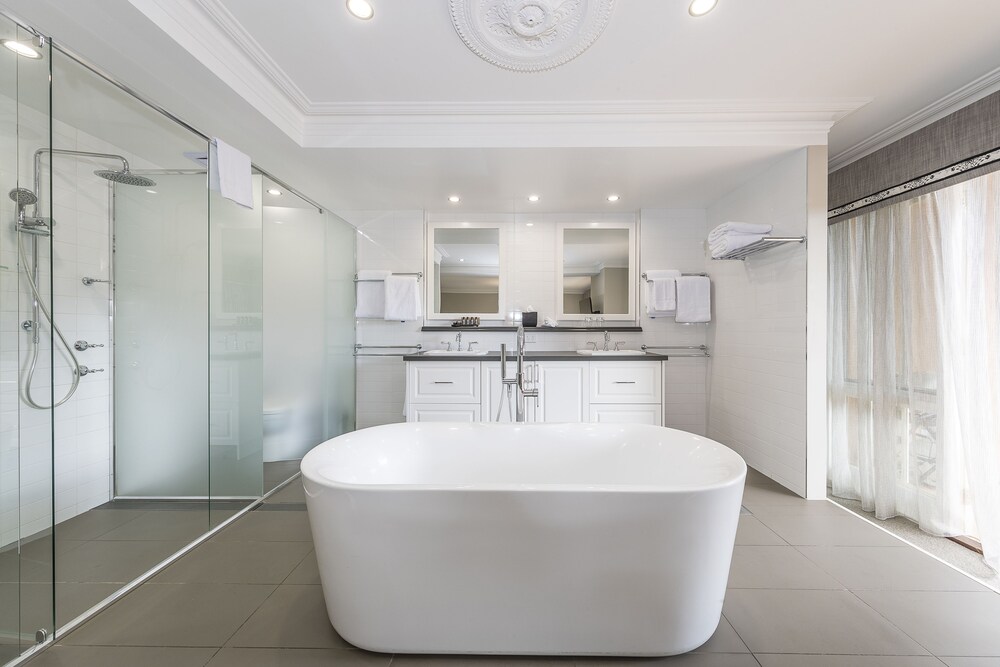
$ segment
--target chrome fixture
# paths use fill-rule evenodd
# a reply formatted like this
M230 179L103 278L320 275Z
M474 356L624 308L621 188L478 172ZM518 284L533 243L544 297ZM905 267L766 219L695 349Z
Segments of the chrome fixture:
M604 344L603 348L604 352L609 350L610 338L610 334L608 331L604 331Z
M87 366L81 365L79 367L79 372L80 376L84 376L90 374L104 372L104 368L94 369L88 368Z
M439 342L443 345L447 345L447 351L451 351L452 342L443 340Z
M455 337L457 347L456 348L457 351L460 352L462 351L462 346L461 342L462 334L459 330L456 335L456 339ZM450 350L450 345L449 348Z
M107 279L100 279L89 277L83 277L81 281L85 286L90 286L96 283L110 283L111 281Z
M537 386L526 388L528 384L535 384L534 380L526 378L523 364L524 354L525 334L523 325L518 325L516 339L517 345L516 370L514 378L506 378L506 344L501 344L500 365L502 386L508 388L508 401L511 385L516 392L515 402L515 421L522 424L525 420L524 398L535 398L537 403L539 392ZM499 421L500 410L498 408L497 421Z
M472 352L473 351L472 346L476 344L479 344L478 341L471 341L467 344L467 348L466 348L468 352Z
M78 351L84 351L88 349L93 348L104 347L104 344L93 344L89 343L85 340L77 340L74 344L74 348Z
M369 353L359 352L363 349L416 349L418 354L422 349L421 344L411 345L371 345L355 344L354 349L354 357L378 357L401 356L405 356L409 354L414 354L414 352L375 353Z
M640 348L644 351L656 349L659 350L682 350L697 351L697 353L688 353L676 354L666 353L670 357L710 357L709 348L705 345L675 346L652 346L643 344Z

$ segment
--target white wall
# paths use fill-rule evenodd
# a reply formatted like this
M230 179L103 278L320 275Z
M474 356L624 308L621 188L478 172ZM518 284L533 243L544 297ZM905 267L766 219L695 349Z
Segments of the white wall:
M535 306L541 317L555 315L556 223L600 219L623 219L622 214L509 216L466 216L467 221L503 220L515 222L510 258L514 276L507 299L507 309ZM340 216L358 227L357 269L379 269L397 272L419 272L424 268L424 211L338 212ZM657 210L641 212L639 270L674 268L687 272L704 272L705 261L703 251L705 216L702 210ZM357 427L404 421L403 408L405 385L404 364L399 357L358 357L357 362ZM704 435L706 419L706 358L675 358L667 363L666 424ZM357 343L364 345L423 345L424 349L442 347L441 340L455 340L452 332L421 332L422 321L400 323L375 320L357 320ZM613 340L624 340L630 348L642 345L699 345L705 342L705 325L679 325L671 319L650 319L643 314L640 318L643 333L614 333ZM528 350L567 350L583 348L587 341L601 339L599 332L538 333L528 331ZM501 343L514 344L514 333L463 332L463 342L476 339L483 349L498 350ZM456 217L433 215L434 221ZM625 214L626 219L634 219L634 214Z
M746 261L710 261L706 264L713 283L715 315L708 337L712 353L709 387L708 436L734 448L752 466L797 493L806 494L806 383L807 251L804 245L791 244L752 256ZM798 236L807 234L807 149L803 149L780 161L710 207L704 232L725 221L772 224L775 235Z

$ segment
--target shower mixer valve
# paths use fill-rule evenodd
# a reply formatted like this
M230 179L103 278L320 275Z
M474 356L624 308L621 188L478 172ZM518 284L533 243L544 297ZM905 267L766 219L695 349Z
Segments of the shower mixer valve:
M74 344L74 348L78 351L84 351L90 348L104 347L104 344L91 344L84 340L77 340Z
M81 365L79 367L79 374L81 377L90 374L104 372L104 368L94 369L88 368L87 366Z

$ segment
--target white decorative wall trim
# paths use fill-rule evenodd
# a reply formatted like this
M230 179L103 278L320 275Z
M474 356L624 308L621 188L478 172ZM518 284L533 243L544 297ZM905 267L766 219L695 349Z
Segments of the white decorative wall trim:
M900 139L950 114L959 109L1000 90L1000 66L964 86L928 105L879 132L830 158L829 171L835 171Z
M611 17L615 0L450 0L450 11L453 24L458 34L472 52L493 65L516 72L537 72L563 65L581 54L594 43L603 31Z

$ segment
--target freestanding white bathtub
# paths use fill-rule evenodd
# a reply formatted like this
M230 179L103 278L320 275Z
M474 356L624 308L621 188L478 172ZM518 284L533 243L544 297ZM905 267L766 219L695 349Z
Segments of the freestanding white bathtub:
M336 632L356 646L377 652L653 656L690 652L710 638L719 624L740 510L746 466L740 455L715 441L676 430L646 425L405 423L374 427L337 437L314 448L302 459L302 479L328 613Z

